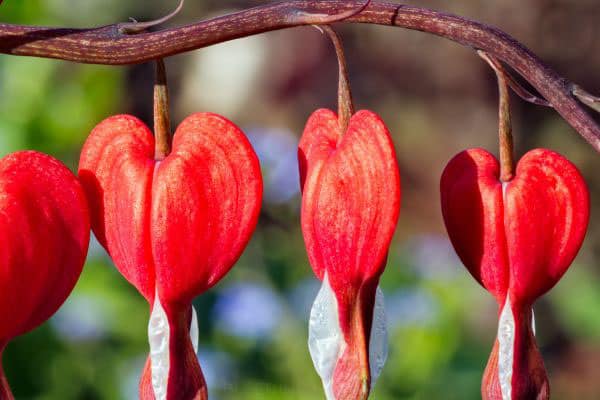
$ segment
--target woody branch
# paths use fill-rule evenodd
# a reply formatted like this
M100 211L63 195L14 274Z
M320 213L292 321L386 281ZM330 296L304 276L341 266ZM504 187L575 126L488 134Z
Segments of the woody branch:
M133 35L122 33L122 24L115 24L93 29L74 29L0 24L0 53L60 59L83 63L123 65L140 63L259 33L304 25L324 23L332 16L360 7L364 0L331 0L325 1L289 0L264 5L180 27ZM393 26L431 33L451 40L474 49L482 50L509 66L533 86L562 117L596 150L600 153L600 127L580 103L590 104L589 99L598 100L573 83L562 77L545 64L531 51L503 31L479 22L452 15L426 9L374 0L361 12L342 21L346 23L366 23Z

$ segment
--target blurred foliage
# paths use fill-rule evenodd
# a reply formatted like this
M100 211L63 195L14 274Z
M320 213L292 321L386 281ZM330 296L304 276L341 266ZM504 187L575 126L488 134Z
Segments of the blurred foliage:
M457 260L445 235L439 208L438 180L445 163L458 151L476 145L496 150L496 88L493 75L471 50L421 33L374 26L340 26L345 41L356 105L379 112L394 134L403 182L403 206L397 233L381 283L386 296L391 353L372 399L478 399L482 371L496 335L497 309L490 296L475 283ZM261 157L268 191L257 231L237 266L221 283L196 300L200 323L200 360L214 400L309 400L323 397L319 380L313 369L306 345L308 310L318 288L306 259L300 230L295 145L308 115L318 107L335 107L337 67L330 44L312 28L298 28L234 41L167 59L173 104L173 122L196 110L224 113L248 132ZM17 399L136 399L138 378L148 351L146 332L148 305L118 273L98 244L93 241L85 269L71 297L48 323L10 343L3 354L4 367ZM75 170L81 145L95 124L113 113L132 113L151 123L152 66L106 67L1 55L0 68L0 155L26 148L49 152ZM596 224L600 194L597 154L554 112L513 99L517 152L521 154L538 145L560 151L578 165L588 182L592 193L592 220L586 242L574 265L555 289L536 304L539 343L549 371L555 399L595 399L600 397L600 383L594 373L600 358L600 227ZM596 0L472 1L415 0L408 3L454 12L499 26L525 43L562 74L596 93L600 92L600 9ZM131 16L145 20L168 12L169 2L125 1L7 0L0 7L0 21L37 25L92 26L124 21ZM261 1L191 1L171 24L183 24Z

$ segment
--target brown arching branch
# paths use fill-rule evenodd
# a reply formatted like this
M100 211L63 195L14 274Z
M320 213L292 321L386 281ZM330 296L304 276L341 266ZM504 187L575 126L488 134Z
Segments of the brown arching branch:
M0 24L0 53L61 59L83 63L122 65L140 63L259 33L298 26L331 22L331 17L361 7L365 0L288 0L259 6L238 12L180 27L133 35L121 33L121 23L93 29L68 29ZM454 15L377 0L373 0L363 11L344 20L345 23L366 23L401 27L431 33L487 53L509 66L531 84L571 126L600 153L600 127L585 109L578 100L581 89L556 73L529 50L507 34L496 28Z

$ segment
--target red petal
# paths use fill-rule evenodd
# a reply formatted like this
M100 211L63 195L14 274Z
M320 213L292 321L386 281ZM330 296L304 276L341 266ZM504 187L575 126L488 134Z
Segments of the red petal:
M0 160L0 313L0 349L8 339L32 329L49 318L65 300L72 290L80 274L86 257L89 240L89 222L86 199L82 188L74 175L59 161L49 156L30 150L9 155Z
M557 283L572 261L580 247L585 234L589 217L589 197L586 185L576 168L565 158L551 151L539 149L527 153L519 162L515 178L506 184L504 201L502 197L502 185L499 180L499 168L496 159L483 149L474 149L460 153L450 161L443 174L441 181L442 210L448 233L457 253L472 275L498 299L499 304L503 304L509 285L513 302L523 301L531 303Z
M152 303L157 283L161 302L190 302L192 298L217 282L232 267L250 238L256 224L261 204L262 182L257 158L245 136L236 126L224 118L214 114L202 113L192 115L182 122L174 137L173 152L158 164L153 158L154 140L148 128L132 116L115 116L103 121L93 130L84 147L80 163L80 175L91 203L94 230L121 272Z
M225 118L209 113L199 113L190 116L181 123L174 136L173 151L158 167L153 188L152 219L152 243L157 272L157 281L161 299L169 301L188 301L217 282L227 273L243 251L256 225L260 209L262 193L262 182L258 160L249 142L239 128Z
M319 279L327 271L334 293L349 287L357 288L367 280L378 278L383 270L388 249L398 219L400 202L400 181L394 148L388 130L377 115L369 111L361 111L352 116L346 133L341 138L336 114L328 110L318 110L309 118L299 146L299 160L303 185L302 212L302 229L310 262Z
M507 185L505 205L506 212L505 223L511 269L510 290L512 299L530 303L553 287L567 270L583 242L589 218L589 196L586 184L574 165L557 153L542 149L536 149L525 154L519 162L515 178Z
M504 303L509 280L506 244L503 221L502 187L499 178L499 164L492 154L482 149L471 149L458 154L446 166L441 179L441 196L442 212L448 233L455 250L471 274L489 291L495 296L500 304Z
M150 193L154 164L154 140L149 129L137 118L127 115L118 115L106 119L94 128L86 141L81 153L79 168L79 175L89 201L92 227L96 236L111 256L116 266L126 279L133 285L151 302L155 293L154 286L155 277L150 242Z

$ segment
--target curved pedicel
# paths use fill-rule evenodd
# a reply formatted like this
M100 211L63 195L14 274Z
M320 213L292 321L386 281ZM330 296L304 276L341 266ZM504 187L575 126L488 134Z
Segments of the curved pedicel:
M299 145L299 160L303 193L302 202L302 230L310 263L316 275L323 283L312 309L309 327L309 347L315 368L322 379L328 400L351 400L366 399L385 361L387 353L387 336L382 294L377 285L386 263L387 253L398 218L400 202L400 181L394 148L387 128L377 115L369 111L359 111L351 117L347 129L343 132L336 113L322 109L312 114L308 121Z
M589 218L589 195L584 181L574 165L557 153L543 149L532 150L523 156L517 166L515 177L507 182L500 182L498 161L484 149L471 149L458 154L447 165L441 179L442 212L449 236L457 253L468 270L497 300L499 308L498 337L485 371L482 383L482 398L488 400L518 400L535 399L544 400L549 398L549 385L541 356L536 344L532 307L534 301L553 287L567 270L582 244Z
M47 155L33 151L22 151L8 155L0 160L0 316L0 358L5 347L10 340L31 330L50 318L70 294L81 273L88 250L90 230L87 204L84 192L76 177L59 161ZM13 397L0 364L0 399L9 400Z
M159 162L154 159L154 139L149 129L135 117L124 115L110 117L96 126L85 143L80 160L79 173L91 206L92 228L124 277L138 289L152 307L148 330L151 352L140 381L140 398L145 399L205 399L207 395L206 385L196 356L197 334L190 336L190 326L197 331L197 320L191 304L192 299L218 282L235 263L249 240L257 222L262 196L262 183L258 160L247 139L235 125L223 117L208 112L190 115L181 123L174 135L171 153Z

